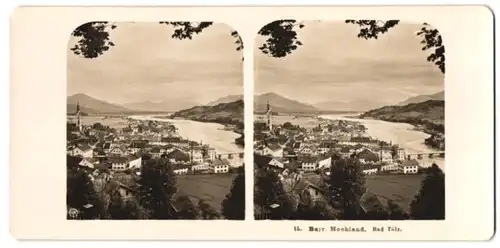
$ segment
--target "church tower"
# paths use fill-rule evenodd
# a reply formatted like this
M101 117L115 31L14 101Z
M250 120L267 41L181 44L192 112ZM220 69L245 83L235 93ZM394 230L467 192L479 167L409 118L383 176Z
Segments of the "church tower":
M267 125L269 129L269 131L272 131L272 112L271 107L269 101L267 101L267 108L266 113L267 121Z
M76 111L77 119L77 125L78 129L81 133L82 130L81 121L81 115L80 110L79 101L77 101Z

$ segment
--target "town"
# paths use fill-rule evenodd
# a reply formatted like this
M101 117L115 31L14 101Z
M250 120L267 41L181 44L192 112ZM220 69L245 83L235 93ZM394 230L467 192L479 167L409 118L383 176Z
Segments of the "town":
M271 170L277 173L277 177L288 195L295 193L300 196L305 189L314 197L321 195L328 188L326 184L338 160L349 160L354 161L356 168L363 176L368 187L361 200L370 196L366 201L379 206L387 205L388 200L394 204L389 193L389 197L373 194L369 187L373 182L387 180L406 180L415 181L416 191L400 197L406 198L401 207L408 212L411 200L418 191L420 180L413 180L433 167L438 167L432 162L432 158L444 158L444 152L438 151L431 153L408 153L397 144L375 139L367 135L365 126L355 121L318 119L319 124L312 128L306 128L287 122L280 124L273 124L273 114L269 103L266 112L261 120L254 123L254 164L256 177L263 170ZM266 206L261 206L256 212L256 219L266 219L262 213ZM381 192L387 191L376 185L375 189ZM362 200L361 207L367 209Z
M243 153L228 153L220 154L213 148L201 141L192 141L179 136L176 127L172 123L147 120L138 120L122 117L128 125L120 129L105 126L98 122L88 125L82 125L82 116L79 105L77 105L77 114L68 117L67 126L67 145L68 169L81 169L87 171L91 178L96 192L103 192L102 185L116 185L102 194L111 195L115 190L123 201L137 201L137 195L140 190L140 180L143 167L149 161L165 161L171 169L179 186L173 198L180 199L181 205L185 204L186 200L192 201L198 199L205 208L210 205L213 213L220 212L220 205L225 195L229 193L229 187L235 176L243 173ZM195 187L208 188L201 185L195 185L197 180L216 185L217 184L208 181L215 180L219 184L226 183L228 187L221 187L228 192L216 192L221 196L214 196L213 192L199 191L190 188ZM174 203L172 207L177 211L181 211ZM205 196L210 196L208 200L202 200ZM221 189L214 189L211 191L221 191ZM199 179L193 180L195 175Z

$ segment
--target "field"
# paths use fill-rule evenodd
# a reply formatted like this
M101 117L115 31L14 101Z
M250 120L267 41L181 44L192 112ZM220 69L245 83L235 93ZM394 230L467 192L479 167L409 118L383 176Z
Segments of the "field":
M193 175L177 176L178 188L181 194L189 196L191 198L201 199L206 201L214 207L218 211L220 211L222 202L225 198L226 194L228 194L232 185L232 181L236 175L234 174L212 174L208 175ZM192 203L196 204L199 202L195 201Z
M391 199L392 200L403 208L403 209L408 210L411 202L419 191L421 182L426 176L422 174L418 174L416 175L385 175L365 176L365 185L367 189L379 197L382 201Z

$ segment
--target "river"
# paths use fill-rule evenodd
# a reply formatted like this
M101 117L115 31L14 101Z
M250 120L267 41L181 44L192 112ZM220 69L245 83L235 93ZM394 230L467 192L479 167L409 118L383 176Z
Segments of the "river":
M371 137L398 145L406 150L406 153L430 152L434 152L438 150L429 147L424 144L424 140L430 136L430 135L420 131L412 130L413 125L405 123L400 123L369 119L362 119L347 117L340 115L323 115L319 118L334 120L345 120L359 122L363 124L367 128L366 132ZM428 156L422 156L422 166L427 167L435 163L444 171L444 158L438 157L428 158Z
M156 118L153 116L148 116L142 115L140 116L129 116L129 118L140 120L151 120L161 122L168 122L173 124L178 130L178 134L182 137L186 139L199 142L201 141L206 144L215 149L217 153L242 153L244 149L235 144L235 139L241 136L231 131L223 130L224 126L220 124L216 123L201 122L189 120L173 119Z

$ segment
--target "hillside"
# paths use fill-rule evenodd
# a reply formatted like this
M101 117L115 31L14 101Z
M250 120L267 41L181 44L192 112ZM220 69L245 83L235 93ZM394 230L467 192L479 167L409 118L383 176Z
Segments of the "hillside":
M75 104L67 104L67 114L76 114L76 109L77 105ZM80 106L80 112L84 114L92 113L96 113L97 111L94 110L89 108Z
M132 109L143 111L155 111L172 112L192 107L200 104L190 99L185 99L181 100L177 99L173 99L171 100L167 100L159 102L146 101L129 103L123 104L123 106L127 108Z
M77 103L78 102L82 111L85 112L84 109L88 111L93 111L85 113L116 113L131 112L131 110L119 105L99 100L84 94L75 94L67 98L68 112L70 114L70 108L69 110L70 105L75 105L75 112Z
M188 109L182 110L174 113L169 117L174 118L180 118L193 120L207 122L215 122L223 124L232 124L243 123L244 115L244 104L242 99L237 101L228 103L223 103L213 106L196 106Z
M266 111L268 102L270 103L273 112L284 113L315 113L320 111L313 106L308 104L302 103L279 95L271 92L272 93L267 93L260 95L256 95L254 98L254 112L258 113L262 113Z
M313 106L322 111L347 111L354 112L365 111L377 108L379 108L385 105L384 103L376 101L366 100L358 100L356 101L345 102L335 101L330 101L320 102L313 105Z
M205 105L207 106L213 106L217 105L221 103L228 103L238 101L243 99L243 95L230 95L223 97L219 98L216 100L210 102Z
M427 101L431 100L435 100L444 101L444 91L442 91L437 93L429 95L420 95L413 97L411 97L397 104L398 106L402 106L413 103L418 103Z
M421 103L414 103L402 106L387 106L377 109L371 110L362 114L360 118L371 118L394 122L402 122L417 125L422 125L429 131L440 132L440 133L444 132L444 101L436 100L429 100Z

